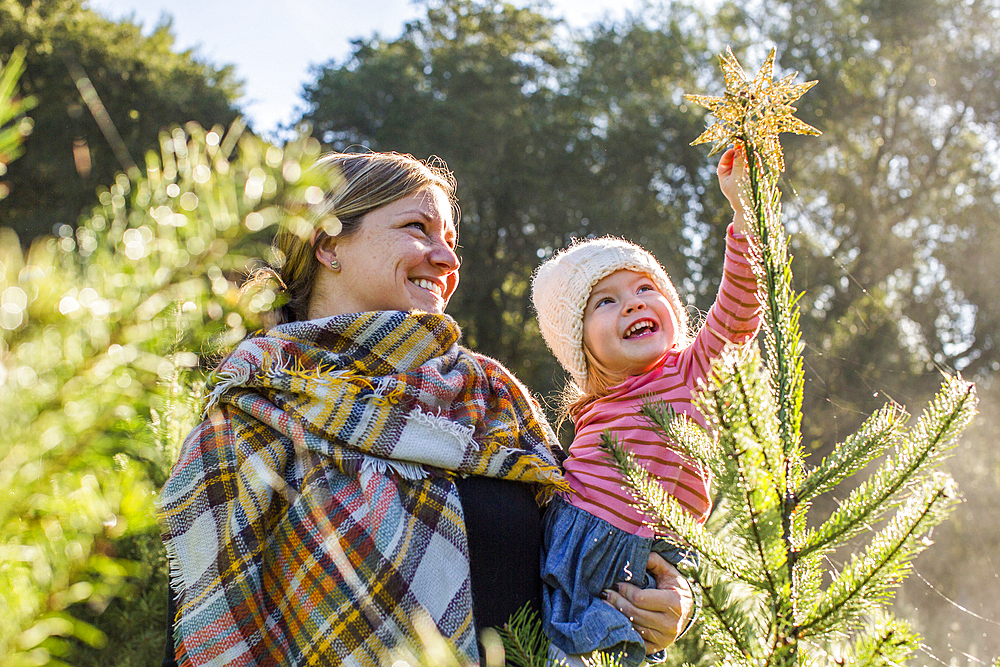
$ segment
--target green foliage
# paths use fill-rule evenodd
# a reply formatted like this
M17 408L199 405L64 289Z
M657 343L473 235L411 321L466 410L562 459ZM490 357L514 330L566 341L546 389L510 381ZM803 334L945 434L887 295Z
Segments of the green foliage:
M887 453L902 466L920 456L893 450L913 434L904 411L884 396L919 405L937 391L940 367L956 367L994 393L1000 365L995 285L999 282L996 161L998 1L726 2L710 17L682 2L651 3L638 15L569 37L545 9L459 0L432 0L427 13L397 38L359 40L349 61L320 68L306 95L314 136L339 149L354 144L444 157L457 172L462 203L463 282L450 309L463 325L466 344L503 359L536 391L546 393L558 383L555 364L536 334L526 286L538 259L577 236L615 232L650 247L697 305L707 305L718 277L725 206L703 153L687 146L702 124L680 101L712 72L715 45L732 42L739 55L769 43L819 84L801 103L799 116L825 130L822 140L789 140L783 218L792 227L804 348L801 436L788 422L762 420L759 425L823 458L815 468L796 470L799 506L821 517L836 507L893 489L896 470L883 470L851 497L847 488ZM15 226L24 246L36 232L59 229L57 238L40 241L26 255L8 231L0 244L0 424L0 486L11 502L0 509L4 558L0 566L0 595L11 611L0 620L0 655L13 665L63 651L49 638L75 632L100 642L78 619L94 623L115 639L126 615L160 628L156 580L163 570L119 562L139 529L152 530L148 502L199 407L192 389L205 365L252 324L235 299L235 286L249 258L261 256L285 183L297 184L296 158L244 136L242 156L230 161L237 133L159 133L162 125L196 119L205 127L231 123L238 89L231 72L175 51L169 24L144 37L130 21L107 22L75 0L0 1L0 60L24 47L27 70L21 88L38 102L27 121L0 120L0 136L19 140L34 126L24 155L0 179L13 190L0 204L0 225ZM979 554L996 551L996 425L980 417L978 441L952 467L970 480L960 518L935 529L939 547L920 557L927 575L946 590L908 611L921 633L985 659L977 650L970 616L940 607L941 593L990 615L993 574ZM131 179L114 175L122 168L68 72L76 58L135 162L152 148L154 169ZM829 528L805 528L812 552L799 558L830 564L842 557L823 546L850 535L855 516L840 512ZM149 655L117 643L115 657L74 646L69 662L145 664ZM711 611L681 645L686 660L701 660L706 636L728 633ZM760 611L744 588L718 585L706 604ZM870 646L887 646L910 631L872 625ZM734 530L726 525L705 535L706 552L733 544ZM102 183L99 208L72 229ZM738 497L725 500L734 513L751 506ZM116 591L134 602L109 602Z
M17 83L24 71L24 49L18 49L11 56L6 64L0 63L0 178L6 173L7 166L22 154L21 146L26 130L22 125L24 114L36 105L33 98L17 98ZM9 190L4 184L0 190L0 199L4 198Z
M526 605L515 613L500 631L500 635L505 653L506 663L521 667L545 667L548 663L548 653L549 641L542 630L541 620L538 615L530 606Z
M913 653L912 648L919 639L907 622L884 615L877 615L861 635L852 650L856 664L874 667L893 667L906 663Z
M72 233L36 242L24 256L15 235L5 229L0 247L0 333L0 422L0 491L5 499L0 515L3 550L0 589L7 612L0 621L0 650L11 664L41 664L69 649L59 637L72 636L94 645L103 641L100 634L68 611L80 603L100 611L115 594L126 592L129 578L148 578L147 564L118 557L118 539L156 531L152 508L155 491L163 481L182 436L195 424L200 409L193 388L204 365L242 337L264 302L238 303L237 282L252 258L266 256L267 235L277 223L301 224L296 207L313 183L307 169L320 150L316 141L304 140L279 149L233 128L227 133L191 125L161 135L161 152L147 155L145 174L132 179L120 175L112 187L99 193L102 204Z
M114 181L118 172L142 162L147 150L158 150L161 128L194 120L207 128L219 124L227 127L238 116L233 104L241 92L231 67L208 65L189 51L177 53L169 23L157 26L147 37L131 21L111 22L87 7L83 0L0 0L0 59L18 49L24 50L26 71L21 88L39 102L29 115L33 131L25 145L26 155L12 166L6 178L11 192L0 207L0 224L14 228L25 243L64 224L74 228L79 217L96 204L95 190Z
M106 636L108 640L95 646L76 641L67 660L77 667L103 667L107 665L122 667L144 667L158 664L162 661L166 642L168 573L165 552L158 529L146 533L130 534L114 543L116 557L141 564L142 569L138 576L132 578L122 592L105 606L81 604L70 609L74 616L94 626Z

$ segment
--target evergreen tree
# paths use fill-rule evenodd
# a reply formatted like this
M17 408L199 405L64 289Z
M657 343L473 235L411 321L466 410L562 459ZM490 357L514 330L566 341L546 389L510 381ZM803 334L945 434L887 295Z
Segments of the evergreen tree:
M6 64L0 60L0 177L4 176L10 163L23 153L22 144L28 129L24 122L24 114L34 106L35 102L34 98L19 98L18 93L18 82L24 71L24 48L13 51ZM10 189L0 180L0 199L4 198Z
M146 152L157 149L162 128L193 121L207 127L232 124L238 114L235 103L242 88L231 66L218 66L205 62L191 51L178 51L170 24L164 21L144 36L141 27L129 20L114 21L104 18L81 0L0 0L0 58L19 48L24 48L26 71L20 83L24 92L36 97L39 103L27 116L33 130L25 143L25 155L2 177L11 192L0 207L0 224L15 229L25 244L39 235L52 233L62 225L73 227L97 203L96 190L114 181L118 173L141 166Z
M774 51L757 78L749 82L731 52L721 59L728 89L723 97L688 96L689 100L710 108L720 120L697 141L716 140L716 151L734 140L746 147L750 177L744 196L754 228L753 259L763 311L762 352L729 355L715 366L697 404L710 425L710 435L662 405L649 404L644 411L660 432L711 471L720 494L726 524L718 534L699 525L611 439L606 443L652 521L702 554L702 566L690 574L704 589L704 639L715 657L734 665L901 664L916 646L916 633L882 609L915 557L928 543L927 532L944 518L957 497L951 478L936 469L976 411L975 387L958 377L947 377L939 393L912 427L902 406L887 403L813 469L807 466L801 440L803 378L797 295L792 288L786 237L780 221L778 177L783 168L778 132L814 133L793 116L790 104L812 84L792 85L788 76L775 85L771 79ZM809 505L820 495L861 472L885 454L885 459L825 523L810 526ZM831 557L865 532L872 535L841 569L831 565Z
M265 302L239 303L237 288L251 258L267 257L269 234L277 223L298 224L297 203L320 191L308 166L320 151L316 140L298 141L281 150L235 128L205 130L193 123L160 135L160 152L148 154L143 174L121 175L98 195L102 203L74 230L34 242L26 254L12 231L0 228L0 461L0 654L3 665L42 665L61 658L74 665L151 664L163 653L167 573L152 508L155 492L164 481L184 435L194 426L200 410L198 380L223 351L242 339ZM134 599L125 606L113 600L123 593ZM110 634L117 640L99 654ZM274 298L263 291L255 299Z

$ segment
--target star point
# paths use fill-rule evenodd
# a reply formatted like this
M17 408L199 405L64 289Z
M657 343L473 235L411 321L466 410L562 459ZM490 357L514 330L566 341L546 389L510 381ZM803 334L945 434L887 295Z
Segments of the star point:
M790 105L816 84L815 80L800 84L791 83L798 73L793 73L775 82L773 73L776 50L772 48L762 66L751 82L731 49L727 47L726 52L720 55L720 64L726 85L726 92L721 96L685 94L683 99L709 110L719 120L705 130L691 145L716 142L709 155L714 155L732 144L746 139L753 143L771 168L779 172L784 170L783 156L778 134L785 132L808 135L820 135L821 131L793 116L797 108Z

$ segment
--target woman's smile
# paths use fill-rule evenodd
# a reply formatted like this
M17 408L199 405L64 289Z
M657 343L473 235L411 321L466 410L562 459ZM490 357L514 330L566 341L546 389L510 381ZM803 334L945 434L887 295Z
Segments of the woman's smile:
M430 280L422 278L411 279L412 283L421 288L430 291L439 296L443 296L444 289L442 285Z

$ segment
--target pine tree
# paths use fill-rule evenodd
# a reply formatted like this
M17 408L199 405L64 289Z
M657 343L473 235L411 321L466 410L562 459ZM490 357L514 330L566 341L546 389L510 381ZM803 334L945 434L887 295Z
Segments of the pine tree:
M702 637L716 658L728 665L777 666L835 664L902 665L919 641L907 623L886 613L885 605L917 554L929 544L928 534L958 500L953 481L938 468L976 411L975 387L958 376L946 376L940 392L911 426L906 409L890 401L813 468L807 465L801 441L803 378L799 314L780 211L778 179L784 168L778 132L819 133L795 117L791 103L815 83L791 84L794 75L772 82L773 50L758 75L749 81L731 51L720 57L728 89L722 97L686 96L688 100L709 108L719 120L693 143L716 142L713 154L734 142L744 146L750 174L742 199L753 229L752 258L762 310L761 348L729 353L715 365L696 403L710 426L707 432L662 404L649 404L643 409L664 438L674 442L713 474L725 525L716 532L701 526L611 439L605 442L653 524L701 553L701 566L689 574L703 589L704 612ZM825 521L813 526L808 513L817 496L845 485L880 462ZM849 547L855 550L841 568L833 561ZM871 534L863 548L853 546L863 533Z
M167 475L183 435L196 423L201 407L197 382L216 357L240 340L273 295L264 291L241 303L237 287L251 258L266 256L268 235L277 224L302 225L301 204L328 185L311 165L321 150L317 141L304 139L279 148L242 131L242 125L206 130L193 123L161 133L161 151L148 153L144 173L119 177L98 195L101 203L75 230L65 226L58 237L37 239L25 253L14 232L0 227L0 567L0 664L114 664L119 654L136 656L130 664L149 664L162 649L166 591L164 567L152 499ZM0 152L15 154L19 115L9 78L0 73ZM151 580L155 585L126 611L104 613L120 593L141 596ZM121 634L106 652L97 653L116 632ZM17 72L16 59L3 72Z
M33 108L36 102L33 97L24 98L18 95L18 83L25 70L24 60L25 50L21 47L12 53L6 64L0 61L0 178L7 172L7 165L23 153L22 143L29 130L24 118L25 113ZM6 186L0 184L0 199L4 198L8 192Z

